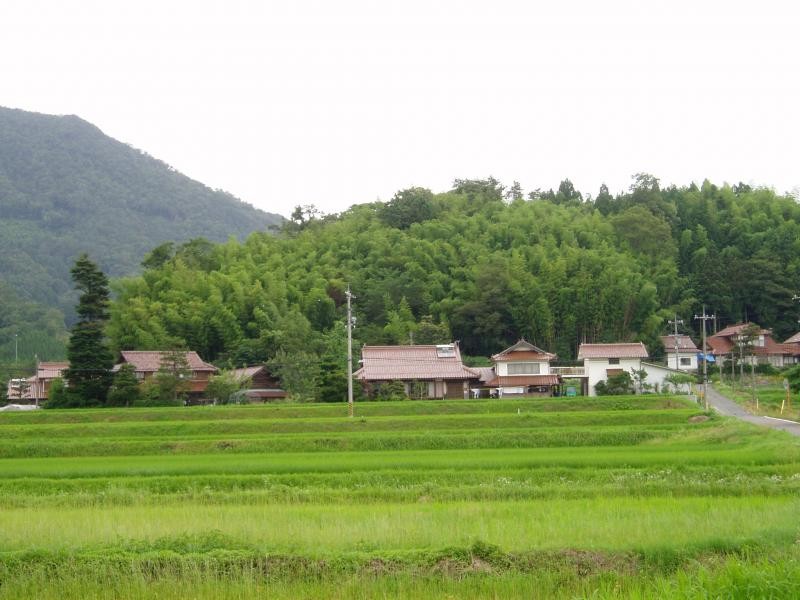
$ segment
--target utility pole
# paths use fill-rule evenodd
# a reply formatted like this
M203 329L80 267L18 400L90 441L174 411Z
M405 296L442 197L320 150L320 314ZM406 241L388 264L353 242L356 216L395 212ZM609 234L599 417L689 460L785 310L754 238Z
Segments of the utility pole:
M683 325L685 321L678 319L677 312L675 315L675 319L667 322L674 325L674 337L675 363L675 369L679 369L678 339L678 324Z
M353 389L352 368L352 327L353 323L351 303L351 299L355 297L351 293L349 283L345 293L347 300L347 367L348 389L348 416L352 418L354 415Z
M703 311L702 315L694 315L694 320L702 320L702 341L703 363L703 396L706 410L708 410L707 389L707 359L706 336L706 321L715 318L715 315L707 315L706 312L705 305L703 305Z
M18 334L16 333L14 334L15 350L15 363L18 363Z
M35 354L36 366L35 382L34 386L35 392L34 391L35 406L39 407L39 398L41 390L40 391L39 368L39 364L38 354Z

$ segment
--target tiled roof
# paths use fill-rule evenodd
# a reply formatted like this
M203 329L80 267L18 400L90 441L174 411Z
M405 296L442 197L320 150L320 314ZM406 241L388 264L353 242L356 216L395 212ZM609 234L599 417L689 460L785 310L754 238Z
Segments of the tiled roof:
M154 372L158 371L161 365L161 360L163 356L169 354L169 352L155 351L121 351L122 361L132 364L137 372ZM185 356L188 364L188 368L193 371L217 371L216 367L203 361L195 351L186 351Z
M783 354L789 355L800 356L800 343L785 343L781 345L783 349Z
M648 358L647 350L643 343L637 342L635 343L620 343L598 344L581 344L578 353L578 359L627 358Z
M689 336L683 335L677 335L677 350L680 351L684 350L688 352L697 352L698 348ZM660 337L666 351L675 353L676 348L676 337L673 335L669 335Z
M63 376L64 371L69 368L69 362L40 362L38 366L38 371L37 375L39 379L54 379Z
M557 357L555 354L549 353L522 339L515 344L499 353L496 354L491 357L493 361L535 360L551 360Z
M441 356L441 347L434 345L406 345L404 346L363 346L362 351L362 366L354 375L357 379L370 381L452 379L461 380L478 378L479 374L463 365L457 344L453 346L452 356Z
M243 380L250 379L264 369L264 365L259 365L257 366L253 366L236 369L232 370L231 372L234 378L238 380Z
M727 354L730 352L734 345L730 340L730 338L724 337L712 336L706 340L707 345L710 349L712 354L718 355L723 354Z
M717 332L714 337L718 336L721 337L729 337L740 334L744 329L755 324L747 322L749 323L740 323L733 325L727 327ZM758 332L760 336L761 335L769 334L772 332L769 330L759 328Z
M521 375L519 376L498 376L486 383L487 386L526 386L530 385L539 386L545 386L558 385L560 381L559 375Z
M756 354L770 355L775 354L781 354L784 352L784 348L783 344L777 343L772 337L768 334L764 336L764 346L758 346L753 349Z
M784 344L800 344L800 332L798 332L786 340L785 339Z
M707 339L707 345L715 355L722 355L731 353L735 347L735 339L749 323L745 323L728 327ZM786 344L779 344L772 338L770 330L763 329L759 329L759 335L763 336L764 346L755 346L752 350L753 354L764 356L786 354L792 354L791 348L787 348ZM749 354L750 350L745 351Z
M481 384L485 384L490 381L496 377L495 371L493 367L471 367L470 369L478 373Z

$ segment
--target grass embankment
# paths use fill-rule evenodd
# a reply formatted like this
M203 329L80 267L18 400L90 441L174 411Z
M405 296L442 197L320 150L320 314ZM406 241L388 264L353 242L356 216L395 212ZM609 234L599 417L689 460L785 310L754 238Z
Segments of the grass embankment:
M722 394L741 405L753 414L782 418L796 421L800 421L800 397L794 392L790 393L789 402L785 403L787 395L782 383L782 376L767 376L757 375L755 389L751 384L751 380L746 379L744 384L737 383L731 387L729 378L722 383L714 383L715 388ZM784 411L780 412L783 405Z
M697 407L679 398L633 398L374 403L359 406L357 419L346 419L343 406L330 405L65 411L0 415L0 497L0 597L198 597L244 597L266 593L271 597L512 597L597 596L678 597L716 594L787 597L800 595L797 513L800 508L800 443L786 435L715 417L704 419Z

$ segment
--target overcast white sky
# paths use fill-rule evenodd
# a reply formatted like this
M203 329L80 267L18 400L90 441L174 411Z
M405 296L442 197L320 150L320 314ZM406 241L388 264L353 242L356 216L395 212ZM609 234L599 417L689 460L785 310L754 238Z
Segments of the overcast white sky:
M338 212L355 203L390 199L396 190L415 185L445 192L455 178L496 177L508 185L518 179L526 190L555 187L568 176L579 190L595 195L602 181L614 192L628 188L633 172L648 171L667 183L744 181L788 192L800 184L797 144L800 140L800 11L795 2L753 1L484 1L226 1L4 0L0 5L0 105L45 113L80 115L109 135L141 149L210 186L226 190L263 209L288 215L295 204L315 204L326 212Z

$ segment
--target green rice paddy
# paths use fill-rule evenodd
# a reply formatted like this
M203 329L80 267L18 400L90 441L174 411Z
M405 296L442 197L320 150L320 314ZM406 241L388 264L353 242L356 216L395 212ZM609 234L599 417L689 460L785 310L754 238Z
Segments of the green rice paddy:
M342 598L761 597L800 598L800 439L707 414L680 397L640 397L364 403L350 420L342 404L51 411L0 415L0 598Z

